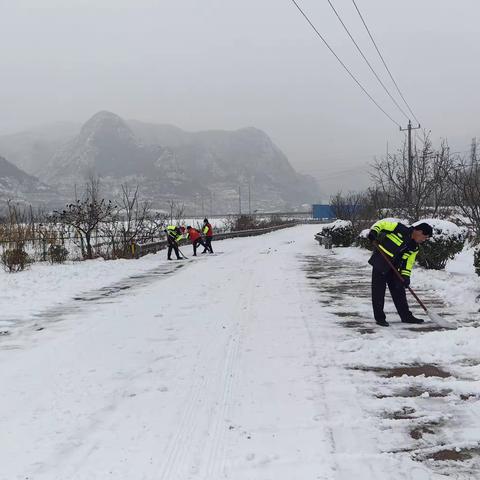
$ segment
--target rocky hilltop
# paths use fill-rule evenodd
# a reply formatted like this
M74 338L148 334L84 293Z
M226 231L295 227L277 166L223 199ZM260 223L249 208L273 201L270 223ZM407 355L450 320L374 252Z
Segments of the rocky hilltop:
M67 138L60 147L58 138L53 142L44 141L44 151L54 150L48 159L33 152L30 158L24 153L29 150L9 143L10 150L24 152L21 161L33 171L47 184L58 186L63 195L68 195L74 185L80 186L92 174L100 176L109 194L113 196L124 182L140 185L143 196L149 199L160 208L172 199L192 206L202 200L219 213L238 211L238 191L246 202L250 190L252 209L269 210L290 208L303 203L310 203L316 200L319 188L313 178L298 174L292 167L284 154L263 131L251 127L233 131L220 131L187 132L173 126L150 124L133 120L127 121L112 112L100 111L83 125L77 135ZM2 152L2 140L0 136L0 155Z

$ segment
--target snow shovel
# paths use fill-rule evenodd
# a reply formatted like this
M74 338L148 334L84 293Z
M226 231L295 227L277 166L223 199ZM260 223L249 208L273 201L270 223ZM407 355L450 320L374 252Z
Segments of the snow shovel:
M185 256L179 247L177 247L179 252L181 255L183 259L187 259L189 258Z
M438 314L430 310L428 310L424 303L420 299L410 286L407 286L407 288L428 316L432 322L436 323L439 327L449 329L456 329L457 327L455 324L444 319ZM377 242L373 242L376 249L383 257L390 267L398 277L402 283L404 283L404 279L386 255L381 250Z

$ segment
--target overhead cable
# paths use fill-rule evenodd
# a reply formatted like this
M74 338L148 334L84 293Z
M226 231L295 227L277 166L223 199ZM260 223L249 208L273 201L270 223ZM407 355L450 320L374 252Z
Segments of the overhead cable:
M401 125L396 121L382 108L357 79L335 52L308 17L295 0L291 0L296 7L309 24L311 27L342 66L348 74L375 105L396 125L401 129Z
M380 51L360 11L355 1L356 0L352 0L353 3L367 31L369 36L373 43L377 52L381 59L388 73L398 92L409 111L413 117L416 121L419 126L420 123L407 102L399 87L385 61L383 56Z
M327 0L329 4L332 9L345 30L351 40L354 44L360 54L376 78L387 94L390 98L407 120L409 120L409 116L405 112L400 106L385 85L374 69L353 37L348 28L345 24L337 11L330 0Z

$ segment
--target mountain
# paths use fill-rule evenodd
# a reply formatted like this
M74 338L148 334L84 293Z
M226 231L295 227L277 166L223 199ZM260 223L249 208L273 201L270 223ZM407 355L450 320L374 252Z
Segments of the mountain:
M142 175L149 176L154 173L154 162L162 152L161 147L155 148L150 148L140 144L127 124L118 115L103 111L96 114L82 126L80 133L55 153L48 165L45 177L48 181L75 182L92 172L101 176L121 178L131 175Z
M157 125L131 120L129 124L137 137L147 144L160 144L174 151L178 163L188 177L194 178L213 192L224 192L238 206L238 187L243 188L245 196L249 187L253 191L256 205L268 209L270 205L280 207L315 201L318 195L318 185L312 177L298 174L293 168L284 154L263 131L250 127L234 131L224 131L220 130L199 132L187 132L170 125Z
M29 172L37 172L41 180L57 187L66 196L71 195L73 185L81 186L92 173L101 176L106 192L112 196L119 192L121 183L139 184L143 196L159 207L164 207L171 199L183 203L190 208L200 201L205 202L220 214L238 210L239 194L243 199L245 212L247 199L250 195L252 209L266 210L290 208L297 205L315 201L318 196L318 186L312 177L301 175L295 171L284 154L263 131L250 127L232 131L217 130L198 132L188 132L174 126L151 124L134 120L126 121L114 113L101 111L88 120L72 138L73 128L62 133L60 128L56 138L44 139L43 147L32 153L31 140L21 148L17 144L16 151L23 151L25 156L15 155L17 164L29 164ZM2 152L2 137L0 137L0 155Z
M0 135L0 155L2 155L18 167L28 173L36 176L41 175L47 164L58 149L67 141L77 135L81 125L69 122L57 122L55 123L8 135Z
M1 156L0 159L0 200L7 200L11 199L20 202L37 205L52 206L57 204L58 193L48 186L39 181L36 177L30 175L21 170Z

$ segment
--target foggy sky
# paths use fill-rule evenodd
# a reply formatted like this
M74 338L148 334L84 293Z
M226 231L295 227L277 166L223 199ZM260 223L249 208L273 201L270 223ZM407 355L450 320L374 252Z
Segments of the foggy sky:
M110 110L125 118L173 124L187 130L235 129L253 125L268 133L299 171L315 175L325 195L340 189L358 189L368 184L364 166L376 156L401 144L402 134L366 97L343 70L289 0L0 0L0 58L1 64L0 133L8 133L59 120L83 122L99 110ZM479 113L480 58L479 25L480 3L476 0L402 0L356 0L410 106L434 140L447 136L454 150L467 150L472 136L480 136ZM372 95L403 126L407 122L374 79L325 0L298 0L313 22ZM394 91L350 0L334 0L335 5L386 84Z

